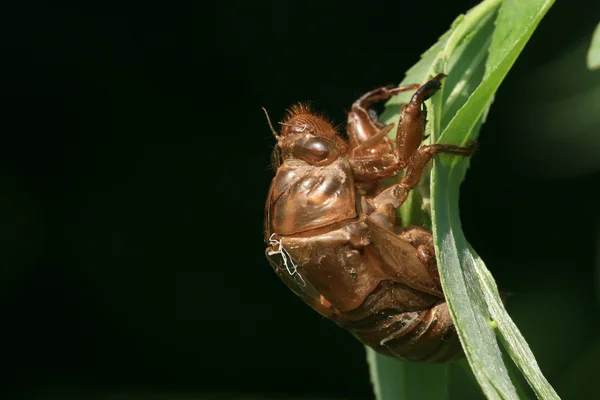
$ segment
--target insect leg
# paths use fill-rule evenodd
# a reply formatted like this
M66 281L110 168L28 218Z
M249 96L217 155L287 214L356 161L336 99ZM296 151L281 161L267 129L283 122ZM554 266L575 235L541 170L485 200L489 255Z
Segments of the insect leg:
M398 124L396 138L396 151L399 163L402 168L406 167L409 163L410 159L417 150L423 139L427 116L427 111L424 102L436 93L441 87L441 80L447 75L439 74L421 86L413 95L410 102L403 109L400 116L400 120Z
M426 145L419 147L409 160L405 173L400 183L392 186L382 192L373 199L374 206L378 209L386 204L391 204L397 209L406 199L409 193L419 182L426 165L436 154L443 153L461 156L469 156L475 151L476 147L474 143L465 147L447 144L440 144Z
M399 93L417 89L421 86L417 84L396 87L388 86L379 88L366 93L353 103L352 108L348 116L348 123L347 130L350 142L352 148L368 148L381 140L392 129L393 125L385 126L377 121L377 117L371 111L371 106L377 102L386 100Z
M419 258L425 267L426 267L429 274L437 286L441 290L441 284L438 269L437 271L437 266L433 241L433 236L431 233L420 227L412 226L403 231L399 234L401 238L407 241L417 249L417 253Z

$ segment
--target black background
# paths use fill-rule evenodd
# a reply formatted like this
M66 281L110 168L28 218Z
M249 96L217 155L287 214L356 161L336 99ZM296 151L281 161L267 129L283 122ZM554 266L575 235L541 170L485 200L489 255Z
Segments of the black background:
M300 395L352 399L372 399L363 347L332 323L319 317L284 288L265 260L262 233L264 202L272 174L269 163L273 141L260 107L265 106L276 120L295 101L310 100L340 123L354 98L375 87L397 82L460 13L475 5L477 1L385 2L264 1L194 5L87 2L78 5L13 2L0 10L0 41L3 55L0 70L0 176L1 220L0 285L2 389L10 398L84 398L122 391L150 393L255 393L258 397ZM539 71L579 44L587 44L600 14L599 3L559 1L543 21L499 91L461 193L461 214L466 235L493 272L500 286L515 294L509 305L549 379L558 385L566 367L586 349L597 330L596 251L598 244L600 171L567 175L545 174L543 166L561 164L561 158L543 158L533 169L522 155L541 155L536 141L523 139L531 125L528 112L535 102L560 98L551 79L541 86L531 86Z

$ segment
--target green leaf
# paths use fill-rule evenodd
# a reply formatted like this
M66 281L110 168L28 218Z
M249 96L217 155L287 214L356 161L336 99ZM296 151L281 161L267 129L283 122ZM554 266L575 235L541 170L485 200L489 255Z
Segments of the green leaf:
M450 62L455 73L446 79L446 84L457 76L482 78L485 65L485 56L490 43L493 30L493 22L500 0L486 2L470 11L467 15L461 15L454 21L449 31L442 35L436 44L423 54L421 60L409 70L401 84L406 84L425 81L439 72L438 66L442 64L443 50L450 46L456 49ZM380 355L367 348L372 383L378 400L415 399L442 399L447 397L448 389L448 365L423 365L404 362ZM415 224L428 227L431 223L426 207L420 207L420 203L428 201L428 187L421 187L419 192L413 190L399 211L404 225ZM387 103L380 120L385 123L397 123L402 104L409 101L411 93L397 95ZM449 92L446 101L450 110L457 109L468 99L468 89L472 86L469 81L460 86L462 90ZM440 119L431 116L437 112L436 106L430 105L430 122L428 129Z
M588 51L587 58L587 65L590 70L600 69L600 23L596 28L592 38L590 47Z
M558 397L541 372L527 344L506 312L493 279L483 262L468 243L461 229L458 204L459 188L468 167L468 159L442 155L435 158L431 175L431 216L438 263L443 286L457 330L473 373L485 395L491 399L517 399L523 391L515 389L496 338L497 333L510 356L540 399L554 399ZM553 3L553 0L495 0L486 0L455 20L452 26L407 74L401 84L423 82L442 71L448 75L441 90L428 102L429 118L427 128L433 142L463 145L477 137L497 89L543 17ZM370 356L372 376L379 400L425 398L417 393L402 391L415 365L384 362L378 357ZM390 100L380 120L385 123L397 123L402 104L409 100L411 94L402 94ZM413 199L400 210L404 224L422 219L423 211L416 208ZM425 366L419 372L424 375L434 374L433 366ZM395 387L395 392L384 389Z
M374 391L377 399L390 399L394 400L407 399L434 400L447 400L448 367L450 366L442 364L435 365L413 364L408 363L376 353L371 349L367 348L367 354Z
M439 38L438 42L423 54L420 61L408 70L400 85L405 85L417 82L424 82L443 70L444 72L453 71L445 80L444 86L455 87L452 91L444 92L444 108L442 118L446 119L462 106L468 98L473 89L473 82L478 83L485 69L485 61L493 30L493 21L501 0L488 0L471 10L465 15L459 15L452 24L450 29ZM422 191L430 192L428 188L421 187L421 193L416 196L414 190L401 208L400 215L405 226L413 224L431 226L427 205L423 207L418 207L414 204L420 200L429 201L429 194ZM401 106L409 101L412 94L407 92L394 97L386 103L386 107L380 119L384 124L398 123ZM427 134L431 134L432 126L439 120L431 116L436 111L429 103L430 115L429 122L427 126ZM449 68L443 69L444 57L450 54L449 49L454 49L447 63ZM396 131L392 130L389 136L394 137ZM423 182L428 185L429 181Z
M477 379L488 398L518 398L501 357L501 353L494 336L498 332L508 352L539 398L548 399L558 397L541 372L529 347L505 310L494 280L483 262L468 243L461 229L458 204L459 186L464 178L469 161L456 157L439 157L434 163L431 181L433 230L443 286L467 357ZM463 145L476 138L484 115L497 89L542 18L552 4L553 0L505 0L500 8L483 78L463 106L456 113L436 141ZM490 326L489 321L494 321L497 329Z

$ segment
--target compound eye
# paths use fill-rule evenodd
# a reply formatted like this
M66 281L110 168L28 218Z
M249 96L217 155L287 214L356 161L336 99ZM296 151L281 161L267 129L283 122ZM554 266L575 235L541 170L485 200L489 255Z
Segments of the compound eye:
M295 158L299 158L312 165L325 165L329 164L339 157L339 152L336 145L329 139L322 137L312 137L300 141L294 146L293 155Z
M304 145L306 154L313 158L317 162L327 158L330 154L329 144L322 140L318 138L312 138Z

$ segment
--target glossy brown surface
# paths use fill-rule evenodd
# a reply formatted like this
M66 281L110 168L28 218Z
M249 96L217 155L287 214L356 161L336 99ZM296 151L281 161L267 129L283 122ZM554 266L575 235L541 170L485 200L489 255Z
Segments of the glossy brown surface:
M347 131L348 142L341 138L327 119L303 105L293 107L281 123L281 132L272 131L277 141L272 160L277 170L267 198L265 227L266 255L274 270L292 291L318 312L347 329L361 341L380 353L412 361L439 362L451 360L461 356L462 352L441 288L431 233L417 227L402 230L395 212L419 181L427 162L439 152L468 156L474 149L440 144L421 146L426 119L426 111L423 102L440 88L443 75L439 75L427 83L396 88L384 87L365 94L354 103L348 117ZM370 108L374 102L386 100L399 92L417 90L402 112L395 143L386 137L394 125L384 126L378 122ZM404 169L404 174L397 184L385 189L379 184L382 178L396 175Z

